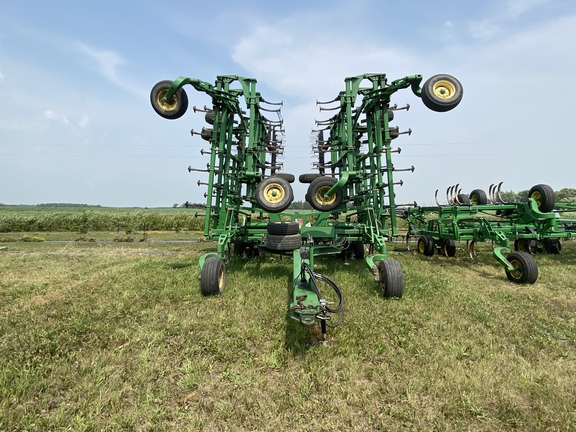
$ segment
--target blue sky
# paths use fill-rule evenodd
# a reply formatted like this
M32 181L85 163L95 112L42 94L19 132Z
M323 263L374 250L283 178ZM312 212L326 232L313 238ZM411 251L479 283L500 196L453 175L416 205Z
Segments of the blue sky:
M457 109L443 114L430 111L409 91L398 92L393 103L411 105L410 110L398 112L394 122L402 130L413 129L412 136L403 135L393 142L403 150L394 160L396 168L415 166L415 173L398 173L405 185L397 189L397 202L434 203L434 191L459 182L464 192L502 182L504 190L522 191L542 182L555 188L576 187L574 171L576 156L576 86L576 3L572 0L488 0L483 2L410 0L300 1L283 2L257 1L182 2L173 4L152 0L129 1L0 1L0 204L64 202L120 206L169 206L186 201L203 202L204 189L196 184L204 175L186 171L189 165L202 168L208 159L199 153L208 143L188 132L205 126L203 116L190 110L182 119L168 121L155 114L149 103L149 91L156 82L185 75L213 83L217 75L231 74L257 78L259 91L268 101L282 101L286 133L284 170L297 175L313 171L309 135L316 119L326 119L314 102L333 99L344 86L344 77L369 73L386 73L390 80L421 73L425 78L438 73L451 73L462 82L465 97ZM190 105L203 106L211 101L187 86ZM303 200L307 186L294 183L296 200Z

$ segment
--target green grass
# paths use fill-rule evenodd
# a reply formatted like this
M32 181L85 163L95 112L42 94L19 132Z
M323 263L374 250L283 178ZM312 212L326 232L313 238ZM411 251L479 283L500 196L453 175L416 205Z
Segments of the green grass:
M456 258L423 257L398 244L390 254L401 263L407 283L402 300L383 300L363 262L353 261L347 266L334 259L319 259L315 269L338 283L346 299L346 315L342 326L329 331L329 346L315 345L318 334L287 319L286 308L292 268L291 259L267 255L254 260L233 260L228 266L224 295L204 299L199 292L197 257L215 247L211 243L164 243L151 241L130 243L98 242L41 243L5 242L0 259L0 430L149 431L180 430L216 431L229 430L318 430L567 431L576 429L576 295L573 277L576 267L576 242L564 242L562 255L537 255L540 277L534 286L511 285L485 245L474 262L468 258L461 243Z

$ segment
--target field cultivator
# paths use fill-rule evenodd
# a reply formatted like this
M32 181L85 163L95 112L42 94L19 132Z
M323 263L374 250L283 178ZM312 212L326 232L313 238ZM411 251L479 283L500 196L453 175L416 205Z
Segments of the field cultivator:
M396 111L410 108L390 104L391 96L399 90L409 88L432 110L442 112L455 108L462 98L462 87L456 79L448 75L434 75L421 86L422 75L413 75L389 82L384 74L366 74L345 79L345 89L329 102L317 102L321 112L334 111L333 117L316 122L318 138L313 149L318 155L317 172L299 175L299 182L309 184L305 198L315 211L304 214L286 211L294 199L292 184L295 175L281 172L283 165L277 161L283 150L284 125L281 115L281 103L268 103L256 90L256 79L227 75L217 77L214 85L195 78L180 77L173 81L161 81L152 88L150 99L156 113L167 119L179 119L188 109L188 97L183 87L187 84L211 97L212 106L193 110L203 112L209 126L192 132L210 143L210 150L201 152L210 158L206 170L189 167L189 171L207 173L207 181L197 183L206 186L204 234L207 239L217 241L216 250L200 257L200 288L204 295L221 294L225 284L225 263L234 255L248 256L266 252L291 255L293 259L293 280L288 311L290 316L307 327L320 323L325 337L326 326L338 324L342 319L331 320L332 314L342 314L344 302L340 289L329 279L313 271L315 259L323 255L354 256L365 260L384 297L401 297L405 281L400 264L387 256L386 241L397 233L395 192L394 172L414 169L396 169L392 162L392 154L401 152L390 147L392 140L411 131L402 132L390 125ZM330 290L329 301L322 294L319 287ZM365 245L369 246L370 253L365 257Z
M509 280L518 283L534 283L538 276L538 267L533 255L543 251L554 254L560 253L562 245L560 240L576 236L576 219L565 218L563 214L576 211L576 204L555 203L555 194L550 186L543 184L534 185L529 191L527 201L518 203L507 203L501 198L501 184L490 186L488 194L481 189L475 189L469 194L463 194L458 185L449 187L446 192L447 204L441 205L436 194L437 206L409 208L405 214L408 222L408 236L418 236L417 247L419 252L427 256L433 255L436 250L449 258L456 254L456 241L466 241L468 250L471 257L475 256L475 246L478 242L491 241L493 245L493 254L497 261L502 265Z

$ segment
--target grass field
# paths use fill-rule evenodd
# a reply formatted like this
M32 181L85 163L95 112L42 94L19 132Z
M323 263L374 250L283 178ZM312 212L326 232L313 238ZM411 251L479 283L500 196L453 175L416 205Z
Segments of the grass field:
M486 247L473 262L460 243L456 258L423 257L398 244L390 253L402 264L406 282L405 295L401 300L383 300L364 263L356 260L345 266L336 259L321 259L315 268L339 284L346 301L346 318L341 326L329 332L329 346L314 345L317 335L287 319L286 308L292 270L291 260L267 255L244 261L236 258L228 264L226 290L222 296L202 298L198 285L198 256L215 248L211 243L164 243L151 240L143 242L0 242L0 431L117 431L329 430L560 431L576 430L576 242L564 242L562 255L536 255L541 275L535 285L522 286L511 284Z

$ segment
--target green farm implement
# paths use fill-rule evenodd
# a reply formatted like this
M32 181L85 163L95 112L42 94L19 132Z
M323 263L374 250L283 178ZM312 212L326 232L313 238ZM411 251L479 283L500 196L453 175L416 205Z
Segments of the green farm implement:
M417 236L417 250L427 256L433 255L436 250L448 257L456 255L456 241L466 241L468 250L471 257L475 255L475 246L478 242L491 241L494 245L493 254L497 261L502 265L509 280L516 283L534 283L538 276L538 267L533 255L541 250L557 255L561 250L561 239L576 237L576 220L564 217L564 213L576 211L576 204L555 204L555 193L550 186L543 184L536 185L531 188L526 201L519 203L505 203L500 196L500 185L490 185L488 196L482 189L475 189L468 195L460 193L459 185L449 187L446 193L447 205L439 205L436 192L437 206L409 208L405 214L409 224L408 236Z
M306 326L321 325L324 338L327 326L340 324L344 304L342 293L335 283L314 271L316 257L326 255L363 258L384 297L402 297L405 279L400 264L387 256L386 241L398 233L394 187L402 182L394 182L394 172L414 169L396 169L392 162L392 155L400 152L391 148L392 140L405 133L390 125L396 111L404 109L391 104L392 94L408 87L432 110L442 112L454 109L462 99L462 87L456 79L448 75L435 75L422 84L422 75L413 75L389 82L384 74L365 74L345 79L345 88L331 101L318 103L321 112L332 111L334 116L316 122L318 138L312 149L318 154L317 172L300 175L298 181L308 185L305 197L315 211L304 214L287 211L295 197L291 186L296 176L282 171L278 158L284 150L283 142L284 130L280 103L268 103L256 89L256 79L228 75L218 76L214 85L194 78L180 77L173 81L161 81L153 87L150 97L153 108L161 116L168 119L179 119L188 109L188 97L183 87L189 85L211 97L212 106L193 110L203 112L208 126L191 134L200 136L210 144L207 169L188 169L207 173L207 181L198 183L207 187L205 208L204 235L217 243L216 250L200 257L200 288L204 295L220 294L224 289L226 272L225 263L235 255L254 255L265 252L292 256L293 262L293 279L288 310L289 316Z

